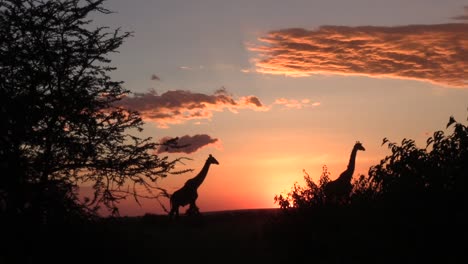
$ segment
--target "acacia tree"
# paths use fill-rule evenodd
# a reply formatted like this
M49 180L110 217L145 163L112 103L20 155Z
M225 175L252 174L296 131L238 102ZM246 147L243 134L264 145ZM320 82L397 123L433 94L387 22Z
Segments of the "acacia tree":
M150 191L157 187L156 180L172 173L183 173L174 167L181 160L157 156L154 150L158 145L150 138L137 137L144 123L137 112L115 106L115 102L131 92L122 87L122 82L111 80L109 73L114 70L108 55L116 52L123 42L131 33L105 27L93 27L92 20L87 18L91 13L106 14L111 12L103 7L104 0L61 0L57 1L39 0L0 0L0 7L0 164L2 172L0 178L0 213L17 216L33 213L45 220L53 214L61 215L72 212L95 212L98 207L103 205L118 215L118 201L130 195L139 198L138 186ZM77 186L87 184L92 187L93 195L84 202L78 199ZM153 197L157 197L157 192L153 192Z

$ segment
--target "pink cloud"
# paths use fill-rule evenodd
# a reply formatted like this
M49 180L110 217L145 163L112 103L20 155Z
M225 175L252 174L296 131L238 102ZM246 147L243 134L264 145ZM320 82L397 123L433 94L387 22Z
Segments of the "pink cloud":
M452 24L422 25L415 25L388 27L362 26L358 27L336 26L323 26L315 30L310 30L295 28L273 31L259 39L263 44L249 47L252 51L257 51L257 56L254 60L257 73L282 74L290 76L308 76L315 74L363 75L374 77L386 77L412 79L427 81L452 87L468 87L467 81L468 55L468 24L462 23Z
M131 110L139 111L144 120L157 123L160 128L166 128L170 125L175 124L180 124L190 120L211 119L213 112L220 112L226 110L236 113L242 109L248 109L256 111L267 111L268 107L264 106L256 96L245 96L237 98L230 94L223 88L210 95L181 90L168 91L160 95L153 91L145 93L135 93L134 96L128 96L117 102L116 105Z
M165 137L161 139L159 143L161 144L157 150L157 154L166 152L169 153L184 153L189 154L195 152L200 149L207 146L212 145L218 148L221 148L221 141L218 139L205 134L198 134L193 136L185 135L181 137L172 138L170 137Z

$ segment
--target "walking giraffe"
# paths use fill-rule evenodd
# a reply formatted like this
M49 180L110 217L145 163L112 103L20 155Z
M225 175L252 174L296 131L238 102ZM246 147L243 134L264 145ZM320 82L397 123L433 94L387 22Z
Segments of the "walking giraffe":
M352 149L350 158L349 163L346 170L340 174L340 175L336 180L328 182L325 186L324 189L325 196L327 201L329 201L337 203L341 203L346 202L349 197L352 187L351 180L355 169L355 165L356 155L358 150L365 151L365 149L359 141L357 141Z
M194 177L186 181L183 187L173 193L170 198L170 203L171 209L169 213L169 217L179 216L179 207L182 206L190 205L186 213L187 215L194 214L199 214L199 210L196 205L196 201L198 197L197 189L203 182L207 175L209 168L211 164L219 164L219 162L210 154L203 167L199 173Z

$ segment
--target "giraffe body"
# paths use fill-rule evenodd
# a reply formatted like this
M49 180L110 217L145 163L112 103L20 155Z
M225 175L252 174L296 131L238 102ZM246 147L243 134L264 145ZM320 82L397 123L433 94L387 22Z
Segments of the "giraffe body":
M187 180L183 187L179 189L172 194L170 198L170 203L171 209L169 213L170 218L171 217L179 215L179 207L183 206L190 205L186 213L190 215L193 214L199 214L199 210L196 205L196 201L198 197L197 189L203 182L208 172L209 168L211 164L219 164L219 162L210 154L203 167L201 171L193 178Z
M358 150L365 151L365 149L358 140L354 146L351 152L350 160L347 169L341 173L337 179L326 184L324 188L324 192L326 197L326 200L333 203L342 203L347 202L350 194L352 190L352 186L351 182L355 167L356 154Z

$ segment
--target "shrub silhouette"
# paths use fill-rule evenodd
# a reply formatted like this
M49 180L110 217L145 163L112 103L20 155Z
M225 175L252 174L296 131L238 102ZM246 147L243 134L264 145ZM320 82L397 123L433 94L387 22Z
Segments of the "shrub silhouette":
M427 144L425 148L418 148L412 139L403 139L400 145L384 138L382 145L387 145L390 150L391 154L382 159L379 164L370 167L368 176L362 175L352 181L353 189L351 196L351 205L356 205L360 203L364 203L381 206L424 208L443 204L461 208L466 200L466 177L468 173L468 127L451 117L446 127L452 130L451 134L447 135L442 131L437 131L427 139ZM306 186L303 187L295 183L292 189L286 196L278 195L274 197L275 203L279 204L281 208L309 208L319 205L323 205L323 187L329 180L329 173L325 165L318 184L314 183L310 176L304 170Z
M447 135L442 131L437 131L427 139L427 144L425 148L417 148L413 139L403 139L400 145L389 141L385 138L382 144L387 144L392 153L386 157L377 165L370 168L369 175L371 181L375 184L378 195L385 202L394 206L411 207L429 207L441 204L458 207L466 200L466 177L468 173L468 127L451 117L446 127L452 129L452 134Z
M320 263L397 263L403 260L420 263L437 260L455 263L466 257L463 243L458 243L463 239L466 222L464 216L467 198L466 193L468 170L468 127L451 117L446 127L450 132L436 131L433 136L428 138L426 147L418 148L413 140L405 139L399 144L384 139L382 145L387 145L391 153L374 166L370 167L368 175L361 175L352 181L353 188L350 203L342 206L335 206L323 202L323 187L329 176L325 166L318 184L314 183L306 172L304 178L307 184L303 187L295 183L288 195L275 195L275 201L285 213L267 228L267 234L271 241L273 250L286 252L284 261L292 262L307 258Z
M321 175L318 184L315 183L307 172L303 169L304 175L304 179L306 183L305 187L300 186L297 182L294 184L290 192L288 192L284 197L282 194L278 195L275 195L274 199L275 203L279 204L281 209L286 209L293 208L302 210L303 209L309 209L323 204L325 200L323 186L330 181L329 174L327 166L323 166Z

